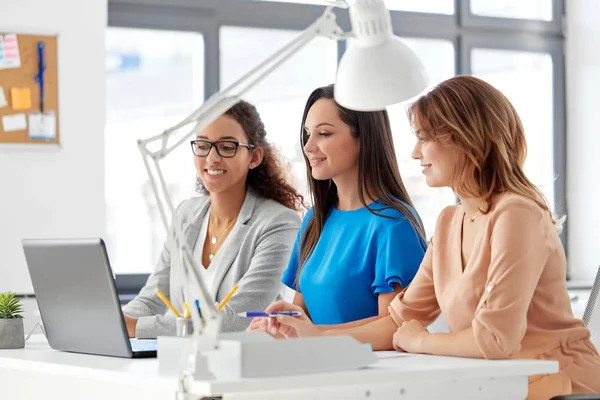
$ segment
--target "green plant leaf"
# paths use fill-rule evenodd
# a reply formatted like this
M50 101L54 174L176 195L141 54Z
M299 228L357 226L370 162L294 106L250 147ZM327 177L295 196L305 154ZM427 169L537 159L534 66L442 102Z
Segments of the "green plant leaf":
M20 299L15 297L17 295L13 292L6 292L0 294L0 319L12 319L23 318L21 314L23 311L22 304L20 303Z

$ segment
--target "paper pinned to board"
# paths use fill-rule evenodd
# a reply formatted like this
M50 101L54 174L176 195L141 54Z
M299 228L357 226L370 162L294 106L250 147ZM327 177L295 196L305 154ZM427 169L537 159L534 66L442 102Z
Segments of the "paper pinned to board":
M6 100L5 93L4 95L4 90L2 86L0 86L0 108L6 107L8 104Z
M24 130L27 128L27 123L25 114L21 113L20 114L4 115L2 119L3 132L10 132Z
M24 88L10 88L11 105L13 110L29 110L32 106L31 88L26 87Z
M5 35L0 35L0 70L2 69L17 68L21 67L21 63L18 43L17 34L7 34Z
M29 139L36 139L47 140L51 141L56 139L56 116L54 111L43 113L29 114Z

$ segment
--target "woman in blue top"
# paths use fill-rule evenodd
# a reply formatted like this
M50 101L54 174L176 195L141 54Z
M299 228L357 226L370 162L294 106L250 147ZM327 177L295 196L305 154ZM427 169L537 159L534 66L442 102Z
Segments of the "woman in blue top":
M354 326L388 314L388 305L395 296L411 282L423 258L426 246L424 230L401 179L395 154L387 111L365 112L351 111L335 103L333 85L316 89L310 96L303 114L301 136L313 204L313 208L306 214L295 243L289 263L282 280L284 284L296 291L293 303L303 308L316 325L346 324L355 321ZM265 330L268 324L267 319L254 319L249 330Z

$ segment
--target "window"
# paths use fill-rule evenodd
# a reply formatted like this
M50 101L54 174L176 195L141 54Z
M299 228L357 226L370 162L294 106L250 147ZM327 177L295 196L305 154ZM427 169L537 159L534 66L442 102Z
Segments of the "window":
M149 137L178 122L201 104L204 87L209 95L226 87L291 40L303 29L314 23L319 14L314 11L329 4L327 0L196 0L184 3L165 0L139 0L124 7L120 0L108 0L109 24L149 29L110 28L107 37L107 94L106 179L108 247L118 272L150 271L162 246L164 233L136 144L136 139ZM505 93L515 106L524 123L529 149L526 172L533 182L539 185L559 215L565 214L565 153L558 147L565 142L564 37L559 12L564 8L564 0L426 0L384 0L391 11L396 35L403 37L421 59L430 75L432 85L457 74L472 74L487 80ZM256 105L266 125L269 140L280 149L292 166L294 182L300 191L306 193L305 168L298 137L304 104L313 88L334 82L338 57L345 44L318 37L243 97ZM417 161L410 158L416 140L409 126L404 105L388 107L402 176L424 222L428 237L432 235L439 210L457 200L452 190L427 187ZM193 195L195 175L190 152L182 147L180 155L171 154L162 163L175 203L187 195ZM337 10L342 25L347 29L347 10Z
M529 0L525 1L521 0L470 0L471 10L473 14L482 16L506 18L552 21L552 14L553 0Z
M429 0L425 1L413 0L385 0L385 3L389 10L397 10L415 12L445 14L454 14L454 0ZM320 5L327 6L330 0L254 0L257 1L265 1L285 3L298 3ZM348 0L348 4L352 4L355 0Z
M428 238L433 234L437 218L440 212L448 205L456 202L456 197L450 188L430 188L426 183L419 162L410 157L415 144L416 140L409 123L406 112L406 106L402 104L388 107L400 171L405 185L422 219ZM416 53L423 63L431 79L430 87L455 75L454 47L451 41L443 40L423 39L411 38L403 38L404 42Z
M525 171L528 176L544 193L550 205L554 207L554 185L553 140L554 136L553 123L553 70L552 59L549 54L506 50L475 48L471 52L472 74L486 80L504 93L512 103L520 116L524 126L528 148L528 153L525 165ZM566 210L558 210L560 214Z
M425 1L421 0L405 0L401 1L395 0L386 0L387 7L391 10L396 10L412 12L416 12L438 14L445 14L449 15L454 14L454 0L429 0Z
M256 106L266 127L267 137L283 154L290 163L295 185L302 193L307 194L305 163L299 141L301 119L306 101L310 93L318 87L330 84L335 81L337 58L337 42L324 38L316 38L282 65L262 82L252 89L243 97ZM225 88L245 73L296 37L300 33L295 31L238 27L222 27L220 31L221 77L221 88Z
M105 153L105 190L107 213L107 246L113 270L117 273L151 272L166 236L136 141L142 138L148 138L177 123L202 103L204 75L203 70L203 36L197 33L118 28L109 28L106 37L106 106ZM161 165L175 204L194 194L195 172L193 165L193 155L188 146L181 146L162 161Z

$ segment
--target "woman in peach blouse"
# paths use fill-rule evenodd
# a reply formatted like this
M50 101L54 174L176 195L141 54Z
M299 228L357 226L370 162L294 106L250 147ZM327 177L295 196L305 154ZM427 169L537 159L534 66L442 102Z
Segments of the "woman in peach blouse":
M581 320L573 316L566 286L566 258L558 235L559 225L552 214L543 195L522 171L526 156L526 143L522 123L514 108L502 93L482 80L473 77L459 76L443 82L411 105L409 116L418 141L412 155L421 162L428 186L451 187L461 200L460 204L448 207L439 216L435 232L419 271L410 286L393 300L389 307L389 315L346 329L319 330L306 318L279 317L268 321L269 332L287 337L348 334L378 350L394 349L406 352L489 359L529 358L559 360L560 373L530 378L528 399L544 399L563 394L600 392L600 357L590 340L590 333ZM425 328L441 314L445 317L450 333L428 333ZM296 310L295 306L280 302L272 305L267 311ZM253 321L251 329L265 328L265 321Z

